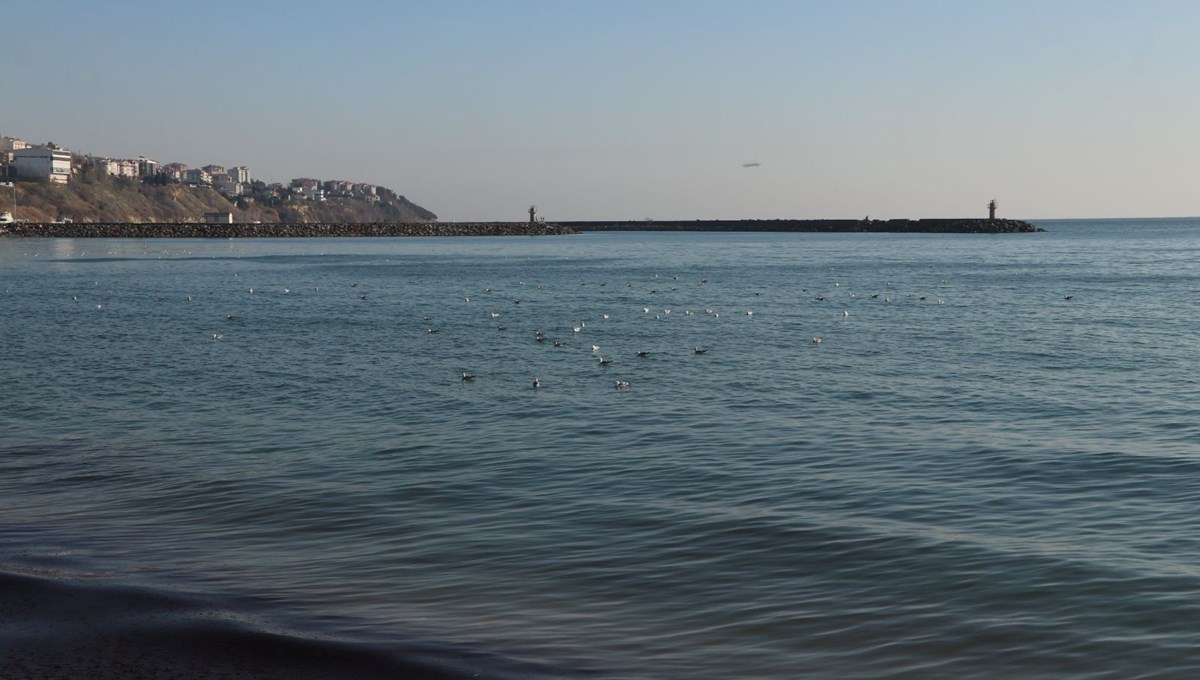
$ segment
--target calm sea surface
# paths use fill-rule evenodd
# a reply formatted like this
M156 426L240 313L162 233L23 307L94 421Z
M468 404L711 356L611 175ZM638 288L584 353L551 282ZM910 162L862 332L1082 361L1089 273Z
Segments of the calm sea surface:
M0 240L0 587L32 592L60 609L78 597L109 598L101 633L126 630L129 645L155 626L312 642L354 656L424 661L446 673L500 678L1197 677L1200 663L1200 220L1040 221L1047 234L986 235L594 233L573 237L261 240ZM40 619L0 627L0 676L42 678L55 654L94 635L34 605Z

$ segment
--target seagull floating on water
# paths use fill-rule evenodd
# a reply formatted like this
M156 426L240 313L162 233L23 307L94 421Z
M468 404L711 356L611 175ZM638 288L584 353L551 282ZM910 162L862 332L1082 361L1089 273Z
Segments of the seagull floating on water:
M628 381L622 380L615 380L615 388L620 389L625 389L629 388L632 384Z
M532 387L535 389L540 388L541 384L539 379L535 377L532 382Z
M698 355L702 355L706 353L708 351L707 348L697 347L694 350L694 354Z
M460 379L464 382L469 382L475 379L475 375L465 372L463 372Z

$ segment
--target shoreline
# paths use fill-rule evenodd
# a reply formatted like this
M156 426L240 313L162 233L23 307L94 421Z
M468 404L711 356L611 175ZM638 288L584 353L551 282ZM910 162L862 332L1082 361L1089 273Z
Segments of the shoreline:
M269 612L235 608L218 595L165 591L123 580L29 572L0 564L0 677L15 680L19 678L90 678L98 680L138 677L191 679L249 677L265 679L310 680L349 677L365 680L465 680L484 676L496 679L570 677L556 669L520 661L488 650L408 637L385 646L290 628L290 622L271 620Z
M1046 231L1024 220L964 218L960 219L882 220L788 220L594 221L565 221L552 223L502 222L332 223L243 223L221 224L186 223L13 223L0 225L0 237L23 238L280 238L501 236L545 236L568 235L597 231L791 232L810 233L954 233L975 234L1032 233Z

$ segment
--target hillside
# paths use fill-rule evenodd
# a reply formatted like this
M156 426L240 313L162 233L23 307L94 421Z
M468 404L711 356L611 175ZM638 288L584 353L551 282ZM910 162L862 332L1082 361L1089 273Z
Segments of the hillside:
M437 219L433 213L382 187L376 203L361 198L337 197L315 202L298 197L260 194L231 201L211 187L192 187L181 184L152 185L126 178L100 177L76 178L66 185L29 181L17 182L13 189L0 188L0 210L12 210L15 219L33 222L47 222L63 218L78 222L122 222L141 223L200 222L205 212L227 211L233 213L235 222L292 223L316 222L331 223L420 222Z

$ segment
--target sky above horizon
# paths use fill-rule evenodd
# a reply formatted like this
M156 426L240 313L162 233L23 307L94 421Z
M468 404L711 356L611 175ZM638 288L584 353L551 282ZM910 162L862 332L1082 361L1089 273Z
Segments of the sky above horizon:
M1028 218L1200 215L1200 52L1193 47L1200 24L1200 2L1076 0L603 0L257 2L0 0L0 134L104 156L251 167L255 179L284 182L297 176L385 185L448 221L521 220L531 203L550 221L604 219L898 218L982 216L994 197L1003 216Z

